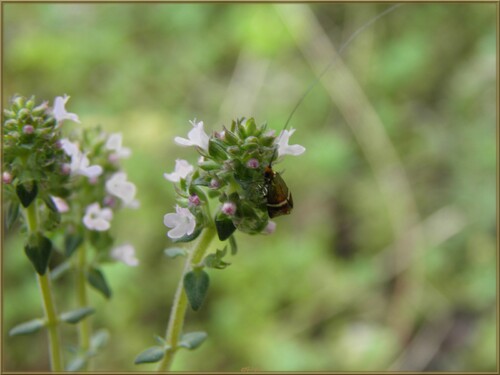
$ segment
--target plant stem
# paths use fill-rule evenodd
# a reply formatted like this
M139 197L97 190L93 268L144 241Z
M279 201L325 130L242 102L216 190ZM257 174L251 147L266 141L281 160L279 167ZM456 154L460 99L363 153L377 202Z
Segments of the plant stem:
M76 269L76 285L77 303L79 308L83 308L88 306L88 302L86 282L86 248L84 244L78 249L78 253ZM79 347L82 353L86 353L90 347L90 340L91 330L89 316L78 323ZM82 369L83 371L88 370L90 363L90 359L88 359L85 365Z
M63 362L60 343L58 325L58 320L51 289L50 280L47 273L40 275L37 272L38 281L42 295L49 338L49 350L51 367L52 371L63 371Z
M58 326L58 319L51 288L50 279L47 271L43 276L37 273L37 277L41 292L43 305L48 332L49 340L49 351L51 367L52 371L63 371L63 359L61 349ZM34 234L38 232L38 208L37 210L36 199L24 210L29 233L30 234Z
M187 307L188 303L186 294L183 285L184 275L189 272L192 266L200 263L204 255L216 233L215 227L212 225L205 229L193 250L190 254L186 261L184 269L176 291L172 308L169 319L168 327L166 333L166 342L170 347L166 352L164 357L158 366L157 371L168 371L172 363L176 350L178 342L182 332Z

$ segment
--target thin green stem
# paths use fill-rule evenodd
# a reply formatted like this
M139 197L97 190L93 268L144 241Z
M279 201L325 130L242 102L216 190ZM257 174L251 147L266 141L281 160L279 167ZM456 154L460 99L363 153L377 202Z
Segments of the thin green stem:
M167 329L166 334L166 343L170 346L162 360L159 364L157 370L159 372L164 371L168 371L172 363L180 337L182 333L188 301L183 284L184 275L189 272L192 266L200 263L216 233L215 226L208 226L202 233L199 240L187 259L185 265L183 272L176 291Z
M49 351L51 367L52 371L63 371L63 361L58 326L58 318L55 306L48 272L43 275L37 273L37 277L41 292L43 305L48 332L49 342ZM34 234L38 232L38 208L37 210L36 199L24 210L29 234Z
M38 280L42 296L49 337L49 351L51 367L52 371L63 371L63 362L58 326L58 320L51 289L50 280L47 273L40 275L37 273Z
M76 271L76 287L77 303L79 308L83 308L88 306L88 301L86 281L86 248L84 244L78 249ZM85 354L90 348L90 343L91 329L89 316L78 323L79 348ZM88 370L90 363L90 358L82 369L83 371Z

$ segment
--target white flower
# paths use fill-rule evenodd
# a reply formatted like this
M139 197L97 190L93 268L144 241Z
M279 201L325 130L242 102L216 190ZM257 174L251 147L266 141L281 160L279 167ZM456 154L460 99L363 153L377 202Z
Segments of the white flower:
M164 224L166 227L173 228L167 234L169 238L175 239L180 238L186 235L189 235L193 233L196 226L195 218L191 212L186 208L181 207L176 204L176 213L169 213L164 216Z
M185 179L194 169L195 168L186 161L187 160L177 159L175 165L175 169L173 173L164 173L164 178L172 182L179 182L181 178L182 179Z
M86 208L86 212L84 217L83 222L86 227L91 230L102 231L107 231L110 227L110 222L113 216L112 210L109 208L105 208L101 209L99 203L96 202L90 205Z
M127 174L123 172L118 172L113 174L110 179L106 183L106 190L111 194L123 200L126 205L134 205L134 199L136 192L136 186L132 183L127 180Z
M57 209L60 213L64 213L69 211L69 207L66 201L63 199L59 197L51 196L52 200L54 203Z
M105 147L109 150L114 151L114 156L119 159L122 158L127 158L131 155L131 151L129 148L123 147L122 146L122 134L120 133L115 133L110 135L106 143Z
M178 144L182 146L197 146L205 150L208 150L209 136L205 132L203 126L203 121L197 122L196 123L196 119L190 122L194 128L188 133L188 139L180 137L175 137L174 141Z
M77 144L70 141L66 138L60 140L61 147L65 152L68 156L72 156L75 154L80 152Z
M278 138L278 157L282 156L287 154L297 156L303 153L306 149L302 146L297 144L293 145L288 144L290 136L295 132L295 129L283 130L280 134Z
M61 96L56 97L54 102L53 115L57 122L59 123L67 119L75 122L80 123L80 121L77 115L73 113L70 113L66 111L65 106L70 97L66 95L63 96L65 97L59 97Z
M133 246L129 244L124 244L126 245L119 246L113 249L110 254L112 258L125 264L129 266L136 266L139 264L139 260L135 256L135 250Z
M125 202L124 206L128 208L134 209L138 209L140 206L140 202L138 200L134 199L133 200L129 202Z
M103 170L101 166L97 165L89 166L90 162L86 155L81 152L80 151L77 144L71 142L67 139L61 139L61 145L65 153L71 157L70 170L72 175L82 175L86 176L90 178L95 178L102 174Z

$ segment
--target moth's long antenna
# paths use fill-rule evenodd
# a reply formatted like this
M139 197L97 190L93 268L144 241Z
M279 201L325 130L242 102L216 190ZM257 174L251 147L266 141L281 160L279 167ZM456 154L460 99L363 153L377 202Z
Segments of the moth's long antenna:
M358 35L369 27L381 18L393 11L399 7L404 4L395 4L385 10L374 17L369 21L355 31L341 46L338 51L337 57L340 57L345 49ZM295 112L306 97L309 93L318 83L321 79L337 60L335 57L324 69L316 79L312 83L298 101L294 107L287 120L281 134L282 134L289 124L291 119ZM272 161L275 155L273 155Z

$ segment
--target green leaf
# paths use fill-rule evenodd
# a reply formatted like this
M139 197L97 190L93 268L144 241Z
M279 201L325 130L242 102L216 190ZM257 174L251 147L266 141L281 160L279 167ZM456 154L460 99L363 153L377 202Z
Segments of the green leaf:
M161 337L157 335L154 336L156 342L161 346L163 347L167 346L167 345L164 338Z
M73 372L81 370L86 364L88 360L88 357L84 355L80 355L75 358L67 365L66 370L66 371Z
M198 164L198 166L202 169L206 171L217 170L215 169L220 169L221 165L221 164L211 160L207 160ZM202 180L203 183L200 185L206 185L206 180L204 179L200 179ZM201 180L196 178L195 183L199 180Z
M51 210L47 210L47 211L42 219L43 223L42 224L42 228L46 231L54 231L60 225L61 219L61 214L57 211L55 212Z
M78 233L74 233L76 234L67 234L65 237L64 242L65 256L69 258L81 244L82 244L84 239L82 235Z
M224 127L224 141L230 145L234 145L233 146L238 144L240 140L237 135L232 132L233 131L227 129Z
M35 319L30 321L19 324L12 328L9 332L9 336L13 336L33 333L38 331L45 326L45 324L44 320L40 319Z
M38 192L38 188L36 182L32 182L31 184L26 184L32 186L24 186L24 184L19 183L16 187L16 191L17 195L19 198L23 207L27 208L33 201L36 197Z
M110 336L108 331L105 329L100 329L92 335L91 340L91 345L90 343L91 348L95 351L97 351L105 345L108 341Z
M71 194L71 190L68 189L63 187L57 186L58 187L53 187L50 189L50 193L55 196L62 198L66 198Z
M50 271L50 279L52 280L56 280L60 277L66 272L71 269L72 266L70 261L64 261L56 267Z
M245 132L247 137L251 136L255 136L257 132L257 126L256 126L254 118L249 118L246 122L244 126L245 128Z
M185 274L183 282L185 291L189 302L193 310L196 311L200 308L204 300L208 290L209 284L209 277L207 273L203 270L197 269L198 270L191 271Z
M189 242L197 238L200 234L202 230L202 228L198 228L200 229L196 229L191 235L187 235L180 238L170 240L174 243L178 243Z
M48 264L52 250L52 242L41 234L38 233L29 237L28 242L25 246L25 253L32 263L37 273L41 275L44 275L47 269Z
M106 231L105 232L95 231L90 231L90 236L89 236L91 244L98 250L106 250L111 247L113 243L113 239L110 234Z
M12 202L10 203L7 211L6 220L6 228L9 229L12 227L19 215L19 204L16 200L16 202Z
M186 256L187 254L187 253L184 249L176 247L172 247L164 250L165 255L170 258L175 258L179 256Z
M54 212L59 212L55 204L52 199L49 195L43 195L42 199L43 199L44 202L49 209Z
M205 341L207 337L207 333L202 331L197 331L199 332L193 332L182 335L180 342L177 347L182 347L187 349L189 350L193 350L197 348Z
M218 250L214 253L208 255L204 258L203 263L206 267L218 269L223 269L230 265L230 263L224 262L222 259L225 255L227 251L227 246L222 250Z
M208 148L209 154L213 159L220 160L226 160L228 157L226 153L223 145L222 142L212 137L209 141L209 146Z
M85 307L79 309L67 312L61 313L59 317L62 321L73 324L77 323L86 317L94 313L96 309L89 307Z
M93 267L88 270L87 275L87 279L90 285L98 291L105 297L109 299L112 294L110 287L109 287L104 275L99 269Z
M225 241L227 239L233 234L236 229L236 228L231 220L227 218L223 219L218 219L216 218L215 222L218 235L218 236L221 241Z
M234 237L234 235L233 235L229 237L229 242L231 250L231 254L234 255L236 255L238 250L236 241Z
M154 363L160 361L164 356L167 349L166 347L155 346L147 349L141 353L137 356L133 364L152 363Z

